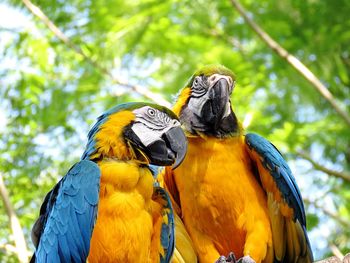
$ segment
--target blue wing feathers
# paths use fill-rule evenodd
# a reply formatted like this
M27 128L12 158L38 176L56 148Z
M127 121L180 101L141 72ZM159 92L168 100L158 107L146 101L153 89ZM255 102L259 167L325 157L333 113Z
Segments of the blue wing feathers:
M163 207L163 213L167 218L167 222L163 222L161 232L161 246L164 248L165 252L165 256L164 258L161 254L160 257L160 262L162 263L166 263L170 262L171 257L173 254L175 247L174 221L174 217L173 210L171 203L170 198L166 190L158 186L154 186L154 195L159 196L160 196L163 201L165 201Z
M295 259L284 258L284 260L298 260L298 256L301 262L313 262L313 256L306 230L306 226L305 211L300 191L288 165L276 147L264 138L256 134L246 134L245 141L249 148L257 153L264 168L268 170L274 181L281 195L290 208L294 210L294 215L293 219L296 227L300 225L303 237L298 235L297 238L300 240L293 241L299 244L306 244L301 247L302 251ZM304 236L305 240L302 240Z
M290 169L288 165L276 147L267 140L260 136L256 134L247 134L245 138L247 145L258 153L262 159L262 163L265 168L269 170L275 181L277 186L288 205L293 208L294 212L294 219L298 219L300 223L304 226L306 225L305 214L302 198L298 187Z
M59 252L59 256L61 259L61 261L69 262L70 259L68 251L69 251L69 244L68 246L67 236L63 235L60 239L60 248L62 248L58 250Z
M83 160L72 167L67 174L58 184L50 194L46 207L46 211L42 211L46 213L46 218L38 247L35 253L36 258L36 262L85 262L89 251L91 237L97 212L100 177L100 169L94 162Z

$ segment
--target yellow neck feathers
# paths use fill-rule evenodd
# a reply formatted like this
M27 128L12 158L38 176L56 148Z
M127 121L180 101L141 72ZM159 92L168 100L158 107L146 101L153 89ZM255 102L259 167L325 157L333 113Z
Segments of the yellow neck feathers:
M100 158L112 158L120 160L127 160L134 159L135 155L132 149L125 140L123 136L123 129L132 122L135 118L134 114L129 111L122 111L109 116L107 121L101 125L100 129L95 136L97 152L89 158L91 159Z
M185 87L180 93L178 96L176 103L173 107L173 112L178 116L180 115L182 107L186 104L191 94L191 90L190 87Z

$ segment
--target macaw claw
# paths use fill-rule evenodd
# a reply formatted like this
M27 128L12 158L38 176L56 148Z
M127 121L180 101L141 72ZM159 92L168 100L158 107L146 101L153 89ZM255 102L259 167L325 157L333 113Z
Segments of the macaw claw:
M228 256L227 257L223 256L218 257L220 258L214 263L226 263L228 262L237 263L235 256L233 252L230 252Z

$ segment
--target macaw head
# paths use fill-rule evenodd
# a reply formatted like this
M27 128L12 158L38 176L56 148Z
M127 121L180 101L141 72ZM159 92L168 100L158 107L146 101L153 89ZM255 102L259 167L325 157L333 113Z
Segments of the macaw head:
M190 79L185 88L180 91L177 101L174 106L173 110L178 115L184 129L189 136L205 135L206 136L224 137L239 131L240 129L237 119L231 107L230 97L232 93L235 83L235 76L230 70L223 66L219 65L210 65L202 68L196 72Z
M180 126L180 122L175 114L167 108L155 104L136 102L134 103L127 103L119 105L106 112L99 117L96 123L90 131L88 137L89 140L85 151L82 158L97 161L104 159L133 160L143 164L152 164L162 166L173 165L174 169L181 163L185 156L187 149L187 140Z

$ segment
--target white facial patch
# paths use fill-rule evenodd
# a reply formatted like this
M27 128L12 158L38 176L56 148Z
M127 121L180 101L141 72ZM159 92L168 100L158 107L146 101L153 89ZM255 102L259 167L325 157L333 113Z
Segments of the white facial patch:
M153 130L148 127L144 124L139 122L140 123L134 123L132 127L132 129L134 132L140 139L145 146L147 146L149 145L160 138L162 136L163 132L162 130Z
M144 107L140 108L133 111L136 117L134 123L131 128L133 131L139 138L144 145L147 146L161 138L163 134L169 130L174 127L181 126L179 120L173 119L167 114L154 108L147 106Z

